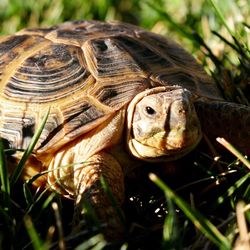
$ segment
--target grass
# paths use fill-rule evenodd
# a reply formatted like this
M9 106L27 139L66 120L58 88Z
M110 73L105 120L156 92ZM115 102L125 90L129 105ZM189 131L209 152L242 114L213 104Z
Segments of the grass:
M231 245L228 239L218 231L218 229L208 220L202 215L200 214L198 210L194 209L187 203L177 195L163 182L155 175L151 173L149 176L152 181L163 190L167 199L170 199L174 201L177 205L193 223L202 233L218 247L221 249L231 249ZM168 231L170 230L164 229L164 231Z
M101 235L96 232L94 223L76 234L72 234L70 228L72 209L72 202L63 199L55 193L51 194L46 191L38 192L30 187L30 183L24 183L18 177L26 159L22 160L14 175L8 177L4 149L0 142L0 172L1 182L0 205L0 249L65 249L69 247L79 249L100 249L112 247L118 249L233 249L237 247L249 249L250 193L248 160L237 153L236 157L229 153L225 152L214 155L204 140L200 147L184 159L175 164L173 172L162 173L160 166L147 166L147 171L140 173L136 180L131 179L127 185L127 196L124 208L127 221L128 237L118 245L110 246ZM136 24L179 41L204 67L208 73L212 75L227 100L248 105L250 98L249 74L250 70L249 50L250 40L249 31L250 16L249 1L245 0L238 1L234 0L185 1L151 0L146 1L132 0L96 0L92 1L80 0L73 1L59 0L24 0L2 0L0 4L0 34L12 33L24 27L46 26L69 20L80 19L90 19L107 20L116 19ZM148 174L153 171L162 179L151 174L149 179ZM23 156L28 157L29 153L27 151ZM87 213L91 214L88 207L86 206ZM104 186L108 193L108 187Z

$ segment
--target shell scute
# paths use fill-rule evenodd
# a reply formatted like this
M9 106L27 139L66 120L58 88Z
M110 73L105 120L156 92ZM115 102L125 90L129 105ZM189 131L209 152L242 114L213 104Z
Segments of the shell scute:
M114 113L114 110L110 110L100 103L97 102L90 97L82 96L81 101L77 100L68 100L68 102L64 103L60 106L60 112L57 108L51 113L45 127L44 131L37 147L38 153L52 153L65 144L69 142L83 134L89 131L100 124Z
M132 55L132 56L144 71L146 75L149 75L160 70L165 69L165 70L173 66L173 64L166 54L160 54L158 51L154 50L152 46L144 43L143 39L139 40L140 39L132 39L131 37L125 36L120 36L116 39L122 47Z
M10 113L2 118L1 117L1 122L2 126L0 128L0 133L1 137L7 140L8 140L10 149L11 148L18 149L27 148L32 137L33 136L36 125L35 124L35 120L34 116L30 114L26 114L24 118L22 112L18 112L18 110L15 112Z
M83 100L83 101L79 103L78 101L72 103L64 108L63 107L63 112L65 127L64 126L65 131L65 135L70 138L74 138L78 134L81 129L82 133L86 131L88 126L94 122L97 122L98 119L101 118L106 115L105 109L104 111L100 106L99 110L97 105L92 104L90 100Z
M97 39L93 39L87 42L83 48L88 66L92 74L98 79L102 79L102 81L111 81L111 78L133 78L137 76L145 77L145 74L131 54L127 52L127 50L120 46L119 40L112 38L99 38Z
M64 98L73 92L83 88L86 83L86 80L90 74L84 65L81 49L69 45L53 44L42 50L27 58L16 70L16 71L9 80L5 88L4 93L9 99L18 100L26 102L43 103L54 101L61 98Z
M210 76L205 72L201 65L196 62L195 58L191 55L182 47L175 42L153 33L142 30L136 32L138 39L142 41L149 46L157 53L163 56L168 58L172 63L174 67L165 68L161 67L153 72L151 79L163 85L172 85L177 84L182 87L186 88L196 95L205 97L213 99L223 100L219 92L217 87Z
M20 57L22 57L25 52L25 51L29 51L38 43L42 43L43 39L39 37L31 37L26 35L23 35L19 36L9 36L3 40L0 44L0 90L2 89L5 83L5 82L2 81L4 73L7 77L12 74L11 73L13 67L7 67L8 63L14 62L14 66L14 68L17 63L15 63Z
M12 49L18 46L23 43L23 42L29 38L28 36L24 35L20 36L10 36L5 40L0 43L0 57L1 57L5 54L9 53Z
M57 30L52 31L44 36L48 39L55 42L59 42L65 44L69 44L77 46L81 46L87 41L95 38L108 37L117 36L121 34L131 35L132 36L134 35L132 27L135 26L126 25L118 23L105 23L97 21L76 21L74 22L68 22L58 26Z
M115 83L112 81L101 84L99 82L99 86L91 90L89 93L102 103L116 110L120 109L125 104L129 102L136 94L146 89L151 87L150 83L148 80L141 78L135 78L133 79L122 79L115 81Z
M181 86L184 82L185 84L185 88L189 90L194 93L196 92L198 83L198 80L194 75L190 74L190 72L182 70L181 72L180 69L176 67L174 67L166 71L159 72L150 76L153 81L161 83L163 85L173 86L176 85Z
M19 35L28 35L43 36L43 37L47 34L57 29L59 27L57 26L51 26L53 27L43 28L27 28L22 30L16 33Z

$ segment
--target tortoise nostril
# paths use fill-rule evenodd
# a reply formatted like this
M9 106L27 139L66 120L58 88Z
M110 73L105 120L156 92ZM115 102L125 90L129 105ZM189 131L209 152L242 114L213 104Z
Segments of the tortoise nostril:
M186 114L186 112L187 110L182 108L180 109L179 109L178 113L181 114Z
M189 112L189 108L186 106L184 106L180 108L179 111L180 114L188 114Z

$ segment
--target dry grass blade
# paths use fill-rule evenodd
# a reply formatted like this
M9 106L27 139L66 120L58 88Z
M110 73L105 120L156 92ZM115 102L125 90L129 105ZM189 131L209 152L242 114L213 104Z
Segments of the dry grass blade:
M59 250L64 250L66 249L63 233L61 217L59 212L58 205L56 202L53 202L52 205L53 210L54 210L56 222L57 227L58 231L59 240L59 244L58 246Z
M233 249L236 250L249 250L250 248L250 235L248 231L247 224L245 216L246 208L247 206L243 203L245 202L238 202L236 207L237 223L238 224L239 236L237 240ZM250 207L250 205L248 205L248 210Z
M217 141L233 154L244 164L249 168L250 171L250 162L231 144L226 140L223 138L217 138Z

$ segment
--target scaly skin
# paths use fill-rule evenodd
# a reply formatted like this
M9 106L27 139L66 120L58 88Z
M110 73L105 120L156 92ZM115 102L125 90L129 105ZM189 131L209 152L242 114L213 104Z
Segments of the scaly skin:
M79 226L80 221L85 217L83 206L84 202L87 202L93 210L101 224L103 224L103 231L107 240L117 239L121 238L124 230L124 226L109 198L105 192L100 182L101 175L105 180L117 203L117 207L121 207L124 199L124 178L122 168L116 159L108 153L102 152L90 157L88 161L76 170L74 174L76 202L75 211L73 219L75 223L74 228Z
M246 154L250 154L250 107L234 103L226 102L221 102L211 101L207 102L203 101L199 101L195 103L196 110L202 126L202 130L204 134L208 136L209 139L214 140L218 137L222 137L229 141L233 145L241 151Z

